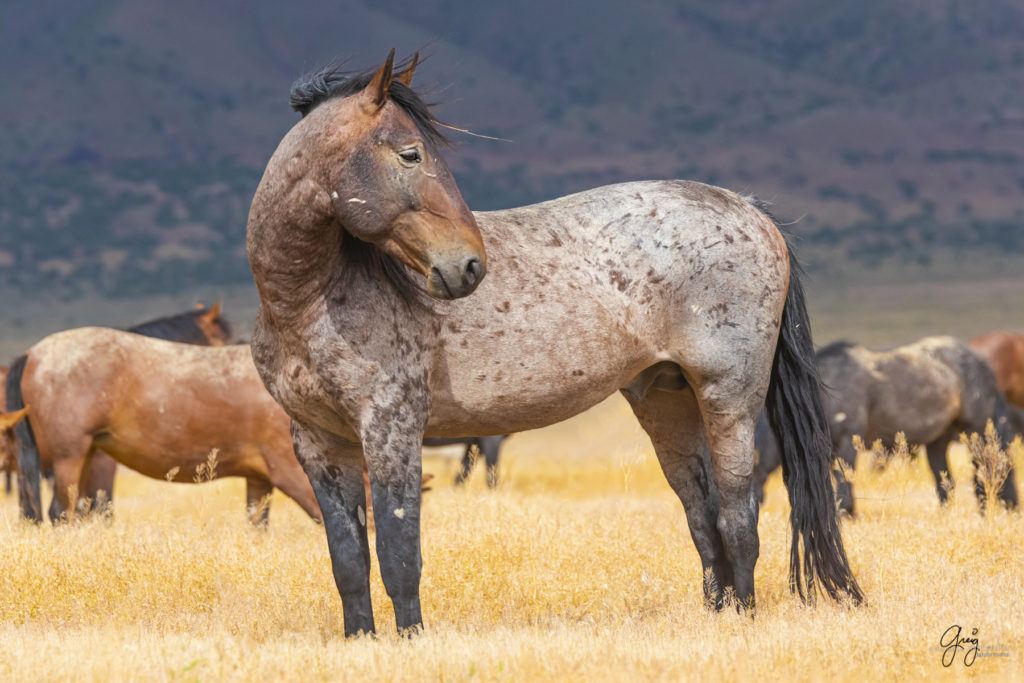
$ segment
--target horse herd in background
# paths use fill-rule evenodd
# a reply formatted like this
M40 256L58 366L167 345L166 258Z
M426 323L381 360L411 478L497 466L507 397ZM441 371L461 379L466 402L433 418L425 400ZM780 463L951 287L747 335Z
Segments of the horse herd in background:
M819 591L859 604L863 597L843 548L831 475L834 459L853 465L852 434L891 443L897 431L926 446L941 500L946 445L962 430L981 431L993 419L1003 447L1024 428L1024 337L996 333L965 343L938 336L882 354L843 342L814 351L798 267L776 221L760 201L697 182L670 181L623 183L507 211L473 213L467 208L439 151L447 143L438 122L410 84L419 59L395 67L393 49L383 66L357 75L326 68L295 83L290 103L302 116L273 154L252 203L247 230L248 256L261 301L252 344L232 344L218 308L204 308L129 332L85 327L48 336L15 360L6 375L0 446L6 467L18 474L20 512L29 519L42 520L41 478L53 476L50 520L110 503L116 461L154 478L188 483L223 475L245 477L250 518L265 525L268 493L276 486L324 525L348 636L375 631L369 588L368 512L375 507L377 556L400 633L420 629L420 501L425 482L419 455L423 444L468 444L457 481L469 475L475 446L485 456L488 483L495 486L501 436L468 439L469 434L501 434L539 427L570 417L620 390L651 439L667 481L681 500L701 560L706 605L720 609L729 593L739 608L754 608L753 570L759 553L756 494L769 470L781 462L791 509L790 586L806 600ZM838 506L854 513L852 487L838 471ZM1012 507L1018 500L1012 476L998 496Z
M247 344L230 344L231 328L217 304L142 323L123 332L102 328L81 328L49 336L7 367L0 366L0 383L6 384L6 412L0 412L0 461L6 476L19 472L19 502L25 518L41 521L40 478L49 480L55 492L47 515L55 522L73 505L80 514L111 504L117 462L152 478L191 483L210 465L209 453L217 454L207 478L229 476L245 477L247 509L253 523L262 527L268 520L267 497L275 486L298 503L313 519L320 520L319 505L294 456L287 417L258 380ZM1003 449L1024 429L1024 335L993 331L965 343L952 337L932 336L882 353L844 341L829 344L816 352L835 459L852 470L856 462L855 436L893 449L897 433L903 433L908 443L925 447L940 503L947 502L950 485L946 458L949 445L963 433L983 433L988 420L993 420ZM499 455L507 435L473 437L424 437L424 447L464 446L454 484L464 484L478 459L485 461L487 486L497 488ZM754 492L760 501L767 476L782 465L775 436L762 413L757 426ZM839 465L834 469L838 508L853 516L855 509L853 490ZM1012 475L1004 481L998 495L1008 507L1017 507L1017 494ZM985 493L979 480L975 490L983 504ZM34 370L24 377L30 359Z
M247 509L254 524L264 526L268 520L267 498L275 487L296 501L315 521L322 517L308 480L294 456L286 413L271 399L256 374L248 344L230 344L231 328L217 304L149 321L123 331L89 326L49 335L7 367L0 366L0 381L5 385L7 412L0 415L0 455L6 475L18 473L20 508L25 519L42 521L41 478L50 480L54 494L47 514L54 523L73 507L76 514L92 512L111 505L117 462L150 477L178 483L227 476L245 477ZM504 436L425 440L425 446L466 445L456 482L463 484L476 460L475 447L488 463L488 485L497 485L497 450Z

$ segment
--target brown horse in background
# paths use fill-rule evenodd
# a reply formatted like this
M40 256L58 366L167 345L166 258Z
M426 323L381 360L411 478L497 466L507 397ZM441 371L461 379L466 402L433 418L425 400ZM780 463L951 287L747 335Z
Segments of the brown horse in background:
M192 483L216 448L216 471L204 473L207 477L240 476L247 480L247 505L254 522L265 524L268 512L264 500L275 485L298 503L312 518L320 520L320 510L309 482L293 453L288 418L262 386L247 345L207 347L170 342L104 328L80 328L45 337L12 365L7 378L7 401L32 406L29 418L17 426L21 508L25 517L41 520L39 479L42 468L53 468L55 494L48 513L53 522L72 507L92 505L85 493L96 488L89 480L89 464L100 448L128 467L152 478Z
M223 346L231 341L231 326L221 313L221 303L208 307L199 302L192 310L177 314L153 319L128 328L128 332L161 339L205 346ZM89 489L82 492L92 501L102 498L109 502L112 498L114 481L117 465L116 461L98 449L91 461L88 475ZM5 492L11 493L11 475L14 469L8 469L5 473ZM7 368L0 375L0 386L3 386ZM53 474L47 471L46 476Z
M1001 331L994 331L968 340L968 345L986 360L994 372L999 389L1004 395L1009 403L1016 408L1024 409L1024 335ZM1011 412L1016 422L1017 431L1024 434L1024 414L1015 410Z

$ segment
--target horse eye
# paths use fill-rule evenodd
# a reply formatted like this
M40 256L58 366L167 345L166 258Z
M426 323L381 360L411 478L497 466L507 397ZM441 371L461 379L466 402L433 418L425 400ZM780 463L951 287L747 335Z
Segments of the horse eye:
M420 152L417 148L412 148L400 152L399 155L404 161L411 163L418 163L422 162L422 158Z

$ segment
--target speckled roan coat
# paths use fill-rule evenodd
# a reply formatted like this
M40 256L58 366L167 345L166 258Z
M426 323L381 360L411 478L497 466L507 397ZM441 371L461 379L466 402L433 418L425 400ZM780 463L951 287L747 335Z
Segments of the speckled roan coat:
M877 352L846 342L837 342L819 350L816 360L825 389L824 404L829 417L834 456L852 469L857 455L851 438L858 434L868 445L879 439L885 447L892 449L897 432L903 432L910 445L925 445L940 502L946 502L948 494L943 475L948 471L946 456L949 443L965 432L983 433L988 420L994 420L1004 448L1014 436L1005 401L992 371L981 357L962 341L949 336L931 336L889 351ZM762 419L758 426L756 443L760 458L755 477L755 489L761 497L765 477L780 464L777 444L766 420ZM851 514L855 511L852 487L840 474L837 488L841 509ZM998 496L1010 506L1017 506L1017 496L1012 469ZM979 482L975 489L983 502L984 491Z
M794 531L809 549L801 564L793 548L795 585L816 577L832 596L846 590L860 598L838 535L828 474L827 433L818 399L804 306L783 237L769 216L735 193L694 182L652 181L603 187L533 206L471 215L424 126L410 119L408 79L391 80L391 61L356 87L322 96L280 144L254 197L248 225L248 254L262 301L253 340L254 358L267 387L292 417L296 452L320 501L348 635L375 630L368 583L369 551L359 481L364 456L371 476L381 574L401 631L420 628L420 445L422 437L499 434L546 426L584 411L621 389L653 442L667 478L685 505L688 523L708 575L707 600L720 606L722 589L732 588L741 604L753 605L753 571L758 553L757 506L751 490L754 421L770 393L794 473ZM380 263L401 263L425 277L427 297L411 297ZM353 259L348 251L370 249L384 260Z

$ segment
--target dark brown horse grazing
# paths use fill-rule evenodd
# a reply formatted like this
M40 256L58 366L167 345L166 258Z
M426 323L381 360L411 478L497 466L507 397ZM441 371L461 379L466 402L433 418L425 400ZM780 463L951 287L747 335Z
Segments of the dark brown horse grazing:
M782 438L792 505L791 580L801 595L819 585L831 596L861 597L843 548L833 502L827 421L820 404L811 337L797 271L777 224L751 201L724 189L683 181L640 182L604 187L533 206L475 215L467 208L439 151L444 141L427 108L409 85L416 61L393 77L393 53L378 70L349 77L327 70L295 84L291 105L303 115L274 152L253 200L248 223L247 250L261 302L253 341L254 360L267 387L291 417L295 448L320 503L348 635L374 631L361 465L368 465L375 511L379 567L402 634L420 629L420 482L422 437L518 432L564 420L621 389L654 444L667 479L681 499L706 577L706 600L720 607L722 590L732 587L740 605L753 605L758 510L751 486L754 425L767 396L770 418Z
M940 502L946 502L948 493L943 475L948 476L947 446L964 432L983 433L988 419L994 420L1004 447L1010 442L1013 430L1007 419L1007 405L997 386L992 372L981 357L960 340L945 336L931 336L886 352L875 352L848 342L837 342L818 350L816 361L824 386L824 404L831 421L832 446L836 458L852 469L857 454L851 436L860 435L868 444L880 439L886 448L893 449L896 432L903 432L910 444L925 445ZM755 490L761 499L765 479L780 463L777 443L766 421L762 419L758 426L755 441L760 457L755 474ZM838 491L840 508L851 515L855 512L851 485L840 473ZM1018 504L1012 469L998 495L1011 508ZM984 487L977 481L976 493L984 505Z
M104 328L81 328L47 336L13 364L7 379L7 400L31 408L28 419L16 426L22 514L32 519L41 520L39 474L44 467L53 469L55 494L48 513L53 522L73 506L78 510L83 493L95 487L88 481L89 461L100 448L123 464L152 478L191 483L213 449L217 449L215 477L240 476L247 480L247 503L254 522L266 523L264 499L276 485L316 520L321 515L310 484L293 454L287 417L263 388L247 345L206 347L171 342Z

